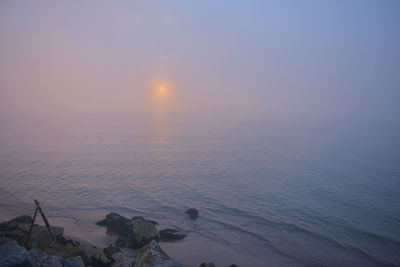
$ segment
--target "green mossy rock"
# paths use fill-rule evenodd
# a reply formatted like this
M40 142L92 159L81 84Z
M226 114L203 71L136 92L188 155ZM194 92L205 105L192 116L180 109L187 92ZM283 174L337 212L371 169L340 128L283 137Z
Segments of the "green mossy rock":
M156 227L151 222L145 221L140 218L138 218L133 220L129 223L132 225L132 230L135 237L138 242L140 242L143 240L147 240L151 241L153 239L158 239L158 233Z
M128 234L120 237L115 244L119 247L140 248L154 240L159 241L159 235L157 230L152 221L148 221L140 217L136 217L131 220L128 224L130 229Z

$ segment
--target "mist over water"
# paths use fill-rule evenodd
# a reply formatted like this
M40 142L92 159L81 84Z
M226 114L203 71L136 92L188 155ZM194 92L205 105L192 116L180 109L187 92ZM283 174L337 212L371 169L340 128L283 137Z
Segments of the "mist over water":
M159 222L161 226L174 226L189 233L181 243L161 244L169 255L192 267L205 260L223 266L236 263L240 266L363 266L400 265L400 146L399 135L400 60L399 5L396 1L319 1L220 2L187 3L182 1L144 3L89 1L73 3L1 1L0 9L0 217L30 213L30 203L37 198L45 205L50 217L69 217L75 220L88 239L100 245L104 242L89 235L97 227L93 224L111 210L127 216L141 215ZM200 217L194 222L185 217L184 210L191 207L199 209Z

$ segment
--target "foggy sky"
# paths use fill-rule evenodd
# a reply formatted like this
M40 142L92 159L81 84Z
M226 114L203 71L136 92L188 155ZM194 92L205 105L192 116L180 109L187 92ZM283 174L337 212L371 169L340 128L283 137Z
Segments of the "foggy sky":
M301 123L315 122L362 121L367 123L384 122L394 125L399 124L400 74L400 2L396 1L353 1L110 1L0 1L0 118L2 122L75 119L84 120L99 117L106 119L121 118L144 118L157 111L159 103L150 97L156 82L166 82L169 87L168 112L176 117L195 118L260 119Z

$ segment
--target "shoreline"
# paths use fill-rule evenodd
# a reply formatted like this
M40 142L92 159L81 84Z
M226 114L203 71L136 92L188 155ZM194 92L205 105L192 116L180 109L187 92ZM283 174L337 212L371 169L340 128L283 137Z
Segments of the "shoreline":
M65 217L48 217L51 227L62 227L63 231L62 235L65 240L73 240L72 242L79 242L78 246L88 258L98 255L104 254L104 248L115 246L118 235L108 233L107 228L93 224L93 231L87 232L82 230L75 218ZM199 266L212 257L207 253L202 253L211 245L215 254L214 257L218 256L220 252L224 250L223 246L214 241L204 239L199 242L200 235L192 234L183 240L161 240L157 245L172 259L176 260L184 266ZM120 251L112 255L112 260L116 263L124 258L131 258L135 256L139 250L136 249L120 247ZM217 265L209 265L212 266L231 266L232 262L228 259L222 259L226 261L217 262ZM35 222L35 226L44 227L41 219ZM13 216L1 216L7 218ZM92 267L97 267L93 263ZM202 246L198 246L201 242Z

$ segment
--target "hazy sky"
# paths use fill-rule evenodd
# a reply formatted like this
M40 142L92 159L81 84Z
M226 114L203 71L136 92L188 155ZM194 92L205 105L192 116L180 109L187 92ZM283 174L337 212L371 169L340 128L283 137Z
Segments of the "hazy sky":
M177 117L186 117L260 119L291 122L330 121L354 121L399 123L400 73L400 1L356 1L160 1L3 1L0 5L0 118L4 121L42 120L72 118L79 119L102 118L106 119L146 117L153 112L168 112ZM164 99L155 98L154 93L160 83L168 89Z

